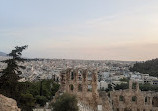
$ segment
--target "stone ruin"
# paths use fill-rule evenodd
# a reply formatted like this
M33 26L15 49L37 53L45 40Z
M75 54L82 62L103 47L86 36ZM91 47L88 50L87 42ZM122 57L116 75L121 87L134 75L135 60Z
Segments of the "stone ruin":
M97 70L93 69L83 69L79 68L75 69L70 68L66 70L61 72L60 77L60 82L61 86L59 91L63 93L65 92L68 93L76 95L79 102L80 102L86 106L90 106L93 110L94 111L158 111L158 93L152 92L146 91L148 92L142 91L140 91L138 82L137 84L136 82L136 88L133 89L132 87L133 83L131 80L129 83L129 89L124 90L120 90L112 91L108 93L104 92L98 92L97 89L97 80L98 82L97 74Z
M97 89L97 74L96 70L79 69L68 69L64 71L61 74L61 89L64 93L65 92L72 94L75 94L77 96L78 100L87 105L93 107L91 108L96 109L98 103L99 95Z
M142 91L139 89L139 85L136 81L136 86L137 87L133 88L133 83L131 80L129 83L129 89L124 90L112 91L110 93L110 97L113 108L114 111L158 111L158 93L149 91Z

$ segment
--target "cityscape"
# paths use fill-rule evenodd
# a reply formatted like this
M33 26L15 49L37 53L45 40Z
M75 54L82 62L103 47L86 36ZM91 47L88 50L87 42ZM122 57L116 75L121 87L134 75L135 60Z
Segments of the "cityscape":
M7 0L0 0L0 111L158 111L158 32L158 0L120 0L102 0L98 1L94 0L89 1L85 0L74 1L72 0L61 0L57 1L49 0L22 0L9 1Z
M32 82L44 80L51 80L55 81L61 85L62 83L62 78L61 74L66 70L70 69L75 70L81 70L79 69L86 70L96 70L97 79L96 90L99 92L107 92L109 89L109 85L110 85L112 89L110 90L117 90L116 86L118 86L122 84L127 84L129 80L137 83L140 84L149 84L158 87L158 78L153 76L151 76L148 74L141 73L134 71L130 71L130 68L133 67L136 62L132 61L125 61L105 60L81 60L61 59L39 59L35 58L37 59L27 59L24 63L22 62L18 64L26 67L25 69L21 70L22 74L20 75L21 79L19 79L19 82L24 82L28 81ZM79 102L80 110L92 111L95 109L88 107L90 106L84 106L84 105L81 101ZM6 64L1 62L0 64L0 68L1 70L5 69L7 65ZM5 56L1 56L1 61L9 59L11 57ZM92 85L88 85L88 90L92 90L93 86ZM91 76L88 76L88 80L92 80ZM102 111L103 107L100 107L100 110L97 111ZM79 76L79 81L82 77L82 75ZM35 111L40 109L34 109ZM85 71L80 71L83 72ZM66 75L65 73L64 76Z

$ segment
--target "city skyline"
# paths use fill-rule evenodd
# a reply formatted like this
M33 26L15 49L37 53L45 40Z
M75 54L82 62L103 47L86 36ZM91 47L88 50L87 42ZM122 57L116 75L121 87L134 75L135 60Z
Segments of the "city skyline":
M158 57L158 32L157 34L158 26L158 1L154 0L150 1L146 0L136 0L130 1L124 0L120 1L114 0L112 1L102 0L98 2L94 0L88 1L83 0L77 1L68 0L66 1L53 1L49 0L43 1L42 0L34 1L29 0L25 1L16 0L14 1L7 1L0 0L0 43L1 45L0 50L7 53L12 50L14 46L28 45L29 46L28 50L23 53L25 57L55 58L72 59L81 59L104 60L114 60L137 61L153 59Z

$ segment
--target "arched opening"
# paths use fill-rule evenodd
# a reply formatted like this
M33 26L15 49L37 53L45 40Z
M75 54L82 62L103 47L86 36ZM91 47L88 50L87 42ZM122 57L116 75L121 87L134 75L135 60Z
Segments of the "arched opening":
M150 104L150 100L149 102L150 98L151 97L145 97L145 104L148 105Z
M121 96L119 96L119 101L123 101L124 103L124 98L121 94Z
M81 92L82 92L82 85L80 83L78 86L78 91Z
M88 91L90 91L91 93L92 89L92 85L90 84L88 84Z
M132 83L132 89L136 89L136 83Z
M92 79L92 72L88 71L88 75L87 80L91 81Z
M71 91L73 91L74 88L72 84L69 86Z
M158 97L153 97L152 102L153 107L158 107Z
M80 69L78 72L78 80L81 81L82 81L83 76L82 75L82 71Z
M148 101L146 96L145 99L145 103L149 102Z
M64 79L64 75L61 75L61 81L65 80Z
M75 73L71 72L71 77L70 75L72 81L74 78L74 74Z
M137 97L135 96L133 96L132 99L133 102L136 102L137 101Z

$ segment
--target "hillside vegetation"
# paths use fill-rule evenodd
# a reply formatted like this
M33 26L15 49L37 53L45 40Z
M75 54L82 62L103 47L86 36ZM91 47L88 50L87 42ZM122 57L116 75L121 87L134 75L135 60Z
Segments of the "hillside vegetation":
M153 76L158 77L158 58L156 59L155 59L143 62L138 62L135 64L134 65L134 66L130 68L130 71L136 71L141 73L148 74L151 76Z

